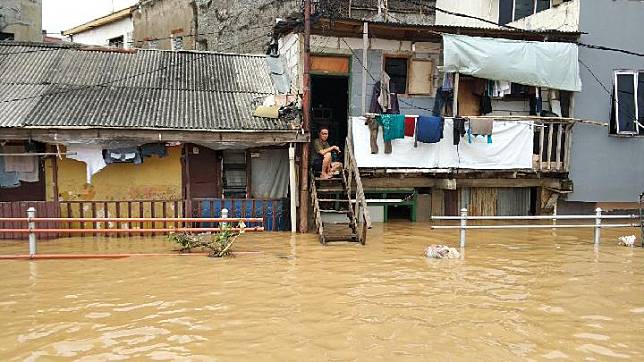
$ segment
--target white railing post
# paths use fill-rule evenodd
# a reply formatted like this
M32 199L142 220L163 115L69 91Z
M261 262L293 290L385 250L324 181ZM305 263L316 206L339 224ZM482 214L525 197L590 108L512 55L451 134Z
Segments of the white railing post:
M228 209L224 208L222 208L221 213L221 218L226 219L228 218ZM225 227L227 224L227 222L222 222L221 224L221 228Z
M594 234L594 243L597 248L600 244L601 232L602 208L598 208L594 211L596 211L595 225Z
M29 207L27 211L28 224L29 234L29 252L30 256L34 256L37 252L37 242L36 235L33 231L35 228L35 223L32 219L36 217L36 209L33 207Z
M467 208L462 208L460 212L460 227L461 225L460 232L460 247L464 249L466 242L466 231L468 212Z

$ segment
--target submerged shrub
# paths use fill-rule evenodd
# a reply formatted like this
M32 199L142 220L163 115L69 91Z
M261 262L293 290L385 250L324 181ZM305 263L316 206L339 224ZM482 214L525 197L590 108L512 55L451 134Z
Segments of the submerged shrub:
M180 246L179 252L191 252L195 249L208 250L210 257L222 257L230 255L232 246L240 235L244 233L246 225L242 222L237 225L237 230L229 223L221 223L221 232L213 233L201 233L197 234L187 232L171 233L168 238Z

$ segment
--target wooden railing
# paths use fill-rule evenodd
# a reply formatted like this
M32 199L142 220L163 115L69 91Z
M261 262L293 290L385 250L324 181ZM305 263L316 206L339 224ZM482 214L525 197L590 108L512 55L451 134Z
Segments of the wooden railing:
M533 163L533 167L536 171L545 172L569 172L570 168L570 161L572 133L574 122L570 121L538 119L534 121L535 127L535 144L536 156Z
M350 136L346 138L344 165L347 184L347 192L350 198L354 192L353 189L355 183L355 197L354 211L353 215L355 224L360 231L358 237L362 244L366 243L367 232L372 226L371 219L368 211L366 199L363 188L359 170L353 152L353 142Z
M312 200L313 212L314 220L316 224L318 234L320 238L321 243L324 244L326 243L324 231L323 221L322 221L320 209L318 196L317 195L317 191L314 172L311 170L309 177L310 183L310 188Z

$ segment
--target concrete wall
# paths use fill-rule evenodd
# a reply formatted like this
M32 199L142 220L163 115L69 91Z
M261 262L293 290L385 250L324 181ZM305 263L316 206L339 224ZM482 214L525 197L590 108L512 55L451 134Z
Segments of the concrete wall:
M436 7L445 10L469 15L485 19L494 22L498 22L499 12L499 0L436 0ZM488 27L493 28L497 26L479 20L460 17L436 11L436 25L447 25L473 27Z
M198 0L196 6L198 17L198 32L203 35L199 35L199 47L203 50L245 53L264 53L270 40L270 34L276 18L280 17L284 18L294 12L300 11L298 0Z
M568 196L568 201L603 202L633 202L644 189L644 137L617 137L608 134L608 128L582 125L576 125L574 131L570 177L574 183L574 192ZM591 3L587 2L582 3L580 15L580 30L589 33L581 36L581 42L631 50L644 54L644 41L642 41L642 14L644 14L644 1L616 0L596 0ZM595 50L581 47L579 51L580 60L589 67L602 83L612 92L614 72L617 69L635 69L644 70L644 62L641 57L614 52ZM580 66L584 91L575 96L575 117L596 120L608 123L610 118L611 97L584 66Z
M147 0L139 2L139 9L133 13L134 31L134 47L141 48L151 48L147 40L152 39L158 39L156 49L164 49L168 50L172 49L170 38L172 34L183 37L183 49L190 50L196 49L195 44L195 38L194 34L197 33L195 21L195 8L191 1L181 0Z
M371 98L373 86L379 79L385 55L397 55L432 60L434 65L433 76L433 89L435 90L439 85L440 76L437 67L440 61L440 44L434 43L415 43L416 52L412 52L412 43L408 41L399 41L380 39L370 39L368 54L368 61L366 65L362 60L362 52L363 44L362 39L354 38L347 38L341 39L334 37L312 36L311 41L311 50L313 54L334 54L351 56L350 96L349 103L349 115L354 116L362 116L362 76L363 64L368 67L366 100L368 108ZM420 108L432 109L434 100L433 93L431 96L417 95L409 96L399 95L400 113L413 114L427 114L431 112Z
M83 44L105 46L109 45L109 39L115 38L123 35L124 42L123 47L128 48L132 47L134 26L132 18L128 17L116 21L112 23L103 25L81 33L75 34L69 37L72 42Z
M533 30L554 29L562 31L579 31L579 22L580 0L573 0L573 1L565 3L553 8L545 10L533 15L508 24L508 25L524 29Z
M14 40L19 41L25 41L42 42L42 4L41 0L2 0L0 3L0 32L9 33L14 34Z
M86 170L85 163L69 159L58 160L58 189L60 200L143 200L181 199L182 180L181 152L181 147L169 147L168 156L161 158L155 156L145 159L141 165L129 164L111 164L93 176L91 185L86 183Z

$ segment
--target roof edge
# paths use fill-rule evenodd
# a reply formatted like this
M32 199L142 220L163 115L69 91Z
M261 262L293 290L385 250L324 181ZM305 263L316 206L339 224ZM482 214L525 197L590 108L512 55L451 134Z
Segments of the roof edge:
M119 10L102 17L97 18L62 32L63 35L68 36L73 35L87 31L97 27L112 23L128 17L138 8L137 4L129 7Z

